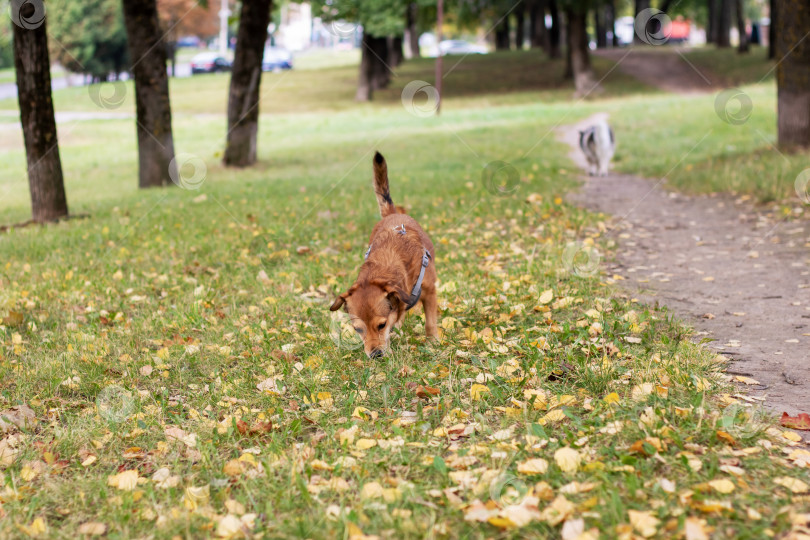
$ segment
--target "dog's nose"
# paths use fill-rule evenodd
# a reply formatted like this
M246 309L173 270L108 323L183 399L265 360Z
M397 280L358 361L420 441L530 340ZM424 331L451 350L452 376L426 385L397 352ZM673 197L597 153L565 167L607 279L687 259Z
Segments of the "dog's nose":
M378 358L382 356L383 356L383 350L381 349L374 349L369 353L369 357L372 358Z

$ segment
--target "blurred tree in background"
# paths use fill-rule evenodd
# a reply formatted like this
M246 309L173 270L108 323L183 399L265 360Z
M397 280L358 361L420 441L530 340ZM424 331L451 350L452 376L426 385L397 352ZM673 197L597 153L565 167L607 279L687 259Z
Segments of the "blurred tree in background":
M11 27L7 24L0 24L0 69L14 66L13 53L13 37ZM0 4L0 8L2 8L2 4Z
M70 71L90 75L96 80L103 81L108 79L110 75L120 73L129 67L126 31L124 25L121 4L118 0L73 0L60 5L58 9L52 9L48 13L51 58Z

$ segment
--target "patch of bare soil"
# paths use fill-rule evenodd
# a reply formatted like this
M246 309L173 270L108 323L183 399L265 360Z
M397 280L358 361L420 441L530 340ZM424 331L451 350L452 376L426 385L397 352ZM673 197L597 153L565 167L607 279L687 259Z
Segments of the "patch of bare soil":
M671 48L675 52L652 50L647 49L643 48L611 49L598 50L594 53L618 63L618 69L648 85L667 91L681 94L709 92L719 85L719 81L712 80L713 75L700 70L685 57L678 48Z
M664 191L665 180L650 180L628 175L612 174L606 178L585 177L582 189L571 198L584 207L611 215L608 234L618 242L614 260L606 261L607 273L625 278L617 283L644 303L664 305L696 328L698 340L707 337L713 341L705 345L730 358L729 374L753 378L762 384L747 386L753 396L764 398L766 405L776 413L810 412L810 222L786 221L759 211L747 201L723 195L691 196ZM571 158L584 170L585 161L578 147L578 130L592 124L598 116L559 130L560 139L571 145Z

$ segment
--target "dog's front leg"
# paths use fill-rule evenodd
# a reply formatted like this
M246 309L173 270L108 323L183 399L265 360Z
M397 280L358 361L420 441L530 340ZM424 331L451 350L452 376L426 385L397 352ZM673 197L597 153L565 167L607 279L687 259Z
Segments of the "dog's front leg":
M435 288L423 289L422 300L421 300L425 315L425 329L427 337L438 339L437 314L438 306L436 290Z

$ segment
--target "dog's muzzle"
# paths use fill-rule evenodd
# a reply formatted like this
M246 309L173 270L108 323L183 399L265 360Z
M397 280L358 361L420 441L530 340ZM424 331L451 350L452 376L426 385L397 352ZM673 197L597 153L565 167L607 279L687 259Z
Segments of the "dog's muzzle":
M372 358L377 358L382 357L384 353L382 349L375 349L369 353L369 357Z

